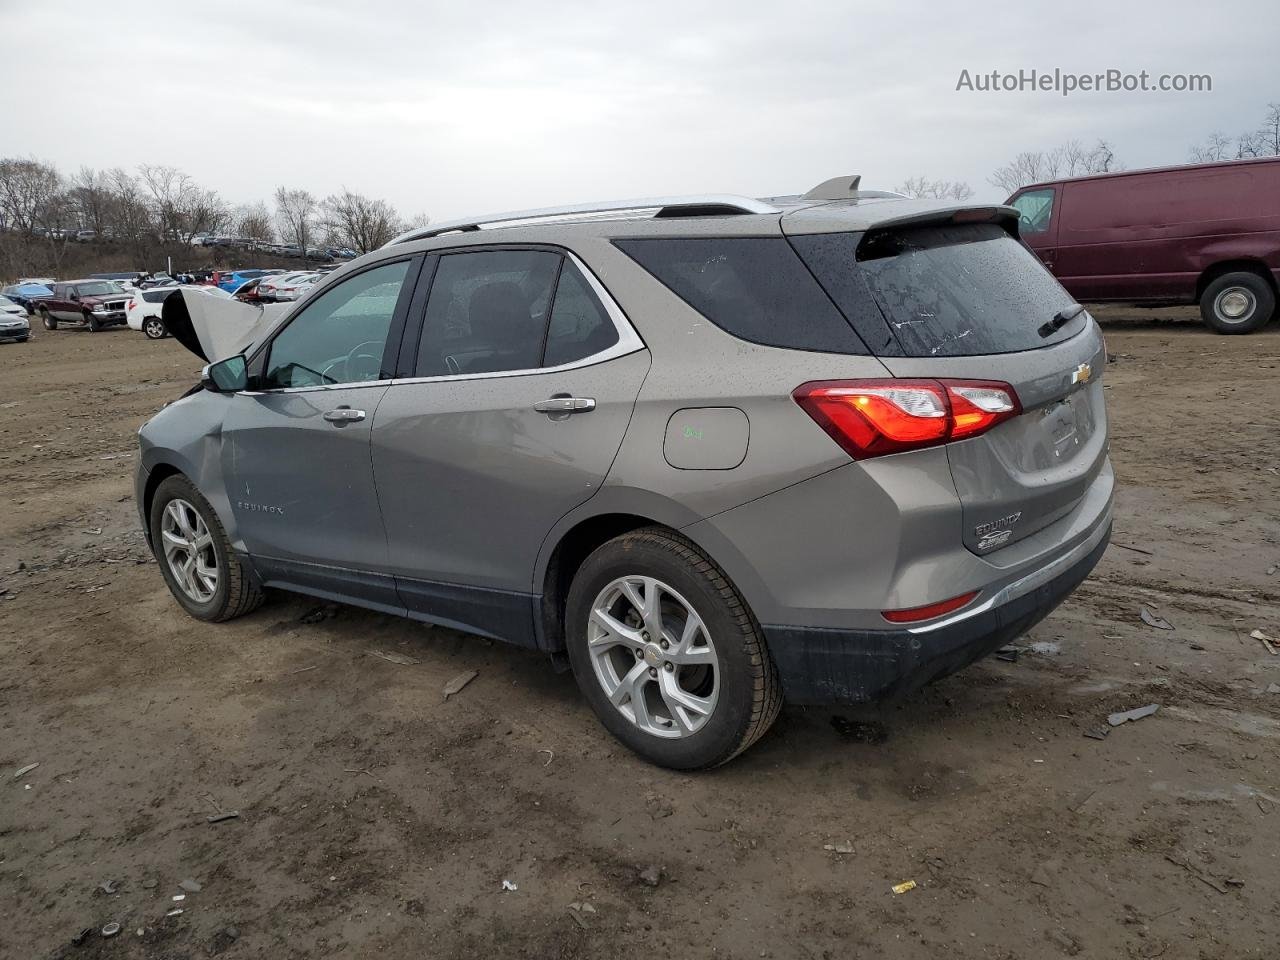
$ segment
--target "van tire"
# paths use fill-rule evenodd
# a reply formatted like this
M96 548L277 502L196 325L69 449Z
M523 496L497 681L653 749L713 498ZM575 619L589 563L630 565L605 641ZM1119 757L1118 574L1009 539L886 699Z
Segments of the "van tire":
M57 321L46 308L41 307L39 311L43 325L46 330L52 331L56 330L58 325Z
M567 653L580 690L604 726L623 744L652 763L677 770L705 769L725 763L755 743L774 724L782 705L781 685L758 623L741 595L720 568L688 540L667 528L647 527L624 534L597 548L578 569L568 593L565 616ZM643 730L612 703L597 673L587 633L595 600L618 578L653 577L683 597L704 623L717 663L715 708L700 729L677 739L666 739Z
M1240 271L1224 274L1207 285L1200 299L1201 314L1206 325L1221 334L1247 334L1260 329L1270 321L1275 311L1276 303L1275 293L1265 279L1251 272Z

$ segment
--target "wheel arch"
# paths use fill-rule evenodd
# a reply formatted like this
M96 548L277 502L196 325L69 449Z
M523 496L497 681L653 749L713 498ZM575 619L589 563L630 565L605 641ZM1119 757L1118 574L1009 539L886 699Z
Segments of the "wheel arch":
M141 507L144 531L148 544L151 544L150 515L156 492L163 481L175 475L185 475L181 469L170 463L162 461L153 465L148 472L142 493L143 500Z
M1227 274L1237 272L1246 272L1258 276L1268 284L1274 293L1280 295L1275 276L1263 260L1248 258L1238 258L1227 260L1217 261L1203 270L1197 279L1195 295L1197 302L1202 298L1209 285L1219 278Z
M564 609L573 576L590 553L609 540L629 531L646 527L658 527L668 529L691 543L718 567L749 603L759 577L729 541L710 536L714 531L698 521L706 519L680 503L658 494L635 488L607 488L562 519L545 539L535 567L532 588L535 598L535 636L539 648L554 652L564 650Z

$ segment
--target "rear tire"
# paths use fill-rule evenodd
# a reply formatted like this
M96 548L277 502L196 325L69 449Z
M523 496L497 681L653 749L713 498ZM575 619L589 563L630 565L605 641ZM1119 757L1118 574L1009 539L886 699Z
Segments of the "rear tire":
M46 330L53 331L57 329L57 320L51 315L47 309L42 307L39 311L43 325Z
M627 747L656 765L684 771L722 765L752 745L776 720L782 704L781 686L758 624L740 594L717 565L688 540L665 528L650 527L624 534L597 548L579 568L568 594L565 619L567 651L579 688L605 727ZM659 599L652 620L631 597L648 607L650 595ZM621 630L603 629L602 610Z
M150 317L143 321L142 330L148 339L157 340L162 339L167 336L167 330L160 318L156 317Z
M263 603L263 592L242 558L234 552L215 512L206 499L185 476L175 475L164 480L157 489L151 505L149 520L152 550L171 593L190 615L202 621L221 622L249 613ZM184 526L199 535L191 538L195 551L180 546L172 556L166 548L166 525L171 526L170 533L182 534ZM181 572L188 556L192 557L191 573L183 578ZM185 522L173 524L174 515L180 516ZM214 584L209 584L209 572L214 573Z
M1271 319L1276 307L1275 293L1265 279L1255 274L1243 271L1225 274L1211 282L1201 296L1200 305L1203 321L1212 329L1221 334L1242 334L1251 333L1265 326Z

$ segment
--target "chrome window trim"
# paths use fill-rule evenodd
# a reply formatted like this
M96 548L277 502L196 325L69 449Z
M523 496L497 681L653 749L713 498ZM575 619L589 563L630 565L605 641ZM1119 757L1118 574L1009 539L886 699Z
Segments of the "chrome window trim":
M391 385L479 380L564 372L602 363L643 350L646 346L616 301L591 270L574 251L560 247L565 256L582 274L605 309L619 336L618 342L606 349L572 362L551 367L526 368L469 374L451 374L428 377L416 377L400 378L389 381ZM465 253L466 249L462 248L449 253Z

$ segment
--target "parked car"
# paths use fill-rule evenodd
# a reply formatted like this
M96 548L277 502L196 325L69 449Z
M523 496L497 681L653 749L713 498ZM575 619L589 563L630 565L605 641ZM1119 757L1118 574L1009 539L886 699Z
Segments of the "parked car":
M1220 333L1248 333L1260 329L1275 315L1280 274L1280 157L1103 174L1031 185L1018 190L1008 202L1020 211L1022 237L1073 296L1082 301L1111 301L1141 304L1199 304L1204 323Z
M322 274L314 272L294 276L290 280L282 282L278 281L272 284L271 294L277 302L291 301L303 298L321 279Z
M6 286L0 289L0 294L21 305L30 317L35 314L37 303L42 299L52 296L52 288L42 283L20 281L19 283Z
M231 296L217 286L195 287L185 287L172 281L169 286L141 289L135 291L126 308L127 324L131 329L142 331L148 339L157 340L169 336L162 318L163 306L166 300L177 291L189 288L214 297L227 298Z
M129 271L90 274L88 279L95 279L112 281L127 289L137 286L141 279L146 276L144 271Z
M218 622L249 612L273 586L447 625L545 651L570 666L587 701L614 736L650 761L683 770L724 763L763 735L783 703L850 702L899 693L957 670L1028 630L1067 596L1098 562L1110 536L1113 484L1103 400L1104 345L1097 325L1018 241L1014 209L894 198L855 204L856 178L843 177L787 201L718 196L624 202L435 224L409 233L321 284L301 305L263 316L222 352L201 346L224 321L205 310L165 312L172 335L209 362L199 389L168 405L141 428L136 498L149 539L172 595L193 617ZM227 318L251 319L247 304L226 304Z
M97 239L97 232L92 229L84 229L76 231L72 237L77 242L95 242Z
M94 333L111 326L125 325L127 304L130 296L119 284L109 280L84 279L75 281L54 283L52 295L38 302L37 309L47 330L56 330L60 323L72 322L85 326Z
M288 299L277 295L280 289L289 286L302 278L313 275L311 271L293 271L263 277L258 289L258 294L261 299L268 302L273 302L279 299Z
M268 275L271 271L263 269L240 269L231 271L218 271L214 273L213 278L214 283L225 291L231 293L247 280Z
M0 341L7 341L26 342L30 336L30 329L26 307L0 294Z
M264 282L266 277L247 280L235 289L232 295L236 300L247 303L258 303L271 302L260 296L259 291L260 284Z

